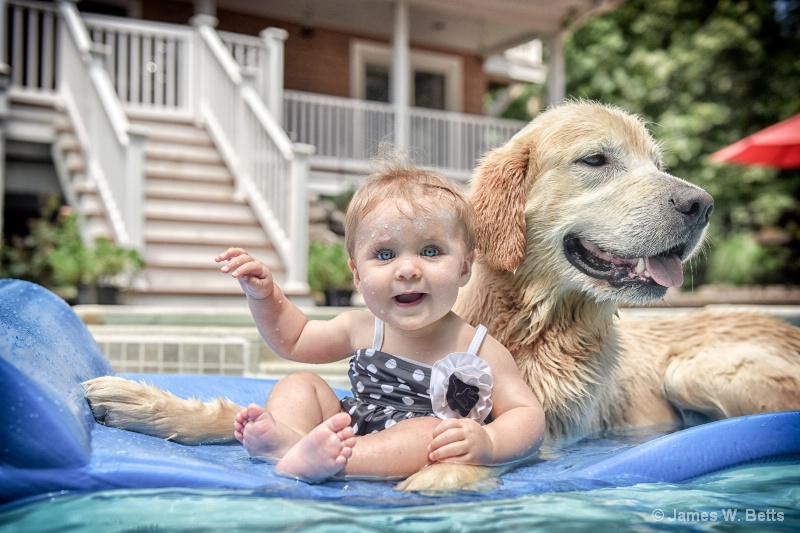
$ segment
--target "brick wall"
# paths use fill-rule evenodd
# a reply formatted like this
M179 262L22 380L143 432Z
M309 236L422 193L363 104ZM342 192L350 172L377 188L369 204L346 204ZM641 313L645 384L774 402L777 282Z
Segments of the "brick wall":
M217 13L219 30L251 35L258 35L261 30L271 26L283 28L290 33L285 45L285 87L289 89L345 97L350 97L350 43L352 39L371 40L388 44L387 40L366 34L357 35L316 27L310 33L304 33L299 24L228 11L220 9ZM465 113L483 114L483 96L486 90L488 81L482 70L482 59L476 55L426 47L413 47L417 49L457 55L462 58L464 71L463 104ZM142 5L142 17L147 20L155 20L186 25L193 14L193 4L176 0L143 0Z

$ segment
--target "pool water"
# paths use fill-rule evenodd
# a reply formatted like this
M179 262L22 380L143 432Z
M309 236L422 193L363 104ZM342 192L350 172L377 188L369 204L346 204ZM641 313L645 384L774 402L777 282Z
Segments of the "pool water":
M313 486L301 484L259 490L131 489L54 495L0 507L0 531L41 532L99 531L106 532L152 531L272 531L351 532L550 531L617 530L636 531L669 530L691 531L715 530L800 531L800 460L795 456L783 462L750 465L707 475L686 483L645 483L621 488L598 482L553 483L558 473L613 454L678 428L650 428L614 429L573 443L546 449L541 454L546 457L532 470L519 469L504 475L502 487L483 493L456 493L434 496L397 493L386 482L336 481ZM541 485L530 479L530 471L541 477Z
M751 466L703 477L687 484L646 484L630 487L541 494L505 500L492 500L394 507L375 507L275 497L252 491L196 490L118 490L87 494L56 496L0 514L0 529L19 532L122 531L254 531L371 532L529 531L533 529L551 531L567 531L594 528L601 530L733 530L744 528L761 531L800 531L800 464Z

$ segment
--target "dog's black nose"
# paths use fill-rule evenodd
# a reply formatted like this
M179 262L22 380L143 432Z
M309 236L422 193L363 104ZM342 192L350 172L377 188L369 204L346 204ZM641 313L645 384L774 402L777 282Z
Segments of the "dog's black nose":
M695 188L686 187L678 190L671 196L670 201L676 211L682 215L689 224L695 224L704 225L708 224L709 218L714 208L714 201L712 196L704 190Z

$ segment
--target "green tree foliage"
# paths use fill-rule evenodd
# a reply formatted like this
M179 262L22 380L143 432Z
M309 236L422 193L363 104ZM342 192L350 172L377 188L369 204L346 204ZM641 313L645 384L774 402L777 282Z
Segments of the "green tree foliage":
M706 188L715 198L716 204L706 255L710 261L697 260L692 268L694 282L776 283L793 282L800 270L800 170L780 171L751 166L710 163L707 156L717 150L763 128L800 112L800 0L769 1L765 0L629 0L614 11L590 21L569 37L566 45L568 92L569 96L614 103L651 121L654 134L663 143L670 172ZM720 267L738 250L742 251L734 269Z

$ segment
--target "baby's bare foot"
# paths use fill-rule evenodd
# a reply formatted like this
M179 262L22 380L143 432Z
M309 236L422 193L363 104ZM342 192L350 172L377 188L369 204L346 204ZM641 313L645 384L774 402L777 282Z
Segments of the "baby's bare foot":
M290 428L279 423L273 418L272 414L263 407L251 403L247 408L238 413L235 418L235 436L244 446L251 457L269 460L277 460L283 457L285 453L301 440L302 436Z
M276 466L275 472L280 475L294 478L309 482L321 481L334 475L343 469L352 454L352 449L356 442L350 422L350 415L343 412L331 417L315 428L287 452Z

